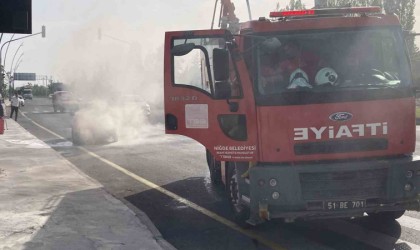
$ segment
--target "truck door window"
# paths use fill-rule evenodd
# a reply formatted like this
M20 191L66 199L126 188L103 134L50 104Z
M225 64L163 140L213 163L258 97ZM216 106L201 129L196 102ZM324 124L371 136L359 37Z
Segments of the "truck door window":
M210 93L210 84L205 60L205 56L203 52L199 49L195 49L186 55L182 56L174 56L174 82L177 84L187 85L199 88L205 91Z
M214 49L226 49L226 42L224 38L194 38L192 39L173 39L173 46L174 46L186 43L194 43L195 47L192 51L182 56L173 56L173 83L176 85L184 85L196 88L206 92L212 96L214 87L213 62L213 53ZM230 77L229 82L231 86L232 97L237 97L241 95L241 91L239 81L231 59L230 60Z

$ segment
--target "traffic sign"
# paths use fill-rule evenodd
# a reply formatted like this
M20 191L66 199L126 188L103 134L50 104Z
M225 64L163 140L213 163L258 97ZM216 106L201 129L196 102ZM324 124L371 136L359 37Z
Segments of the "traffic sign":
M36 81L36 73L14 73L14 80L21 81Z

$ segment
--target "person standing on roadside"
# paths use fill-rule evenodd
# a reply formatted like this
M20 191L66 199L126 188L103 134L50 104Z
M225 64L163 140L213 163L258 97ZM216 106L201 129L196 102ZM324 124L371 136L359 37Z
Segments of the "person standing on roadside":
M15 114L15 121L17 121L18 112L20 103L19 102L18 94L16 91L15 94L11 99L11 107L10 118L12 118L14 112Z
M5 115L5 110L3 104L3 100L0 96L0 118L3 118ZM0 95L1 97L1 93Z

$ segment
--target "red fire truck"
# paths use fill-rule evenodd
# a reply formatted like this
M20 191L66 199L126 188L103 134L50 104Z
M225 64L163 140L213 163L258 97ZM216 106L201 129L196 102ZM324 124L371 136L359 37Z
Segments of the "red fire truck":
M403 31L397 17L392 13L383 14L378 6L339 9L315 9L296 11L272 12L269 17L243 23L229 22L221 29L167 32L165 38L164 73L164 92L166 133L185 135L198 141L206 147L211 179L215 183L224 183L230 199L237 222L255 225L272 218L283 218L287 223L297 219L330 218L347 218L367 215L380 219L396 219L407 210L420 210L420 162L413 154L416 142L415 101L416 84L413 80Z

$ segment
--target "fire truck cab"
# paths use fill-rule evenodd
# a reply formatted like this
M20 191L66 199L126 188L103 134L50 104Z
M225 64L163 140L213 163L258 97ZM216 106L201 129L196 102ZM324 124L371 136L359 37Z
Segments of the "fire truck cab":
M366 213L379 218L396 219L407 210L420 210L420 161L414 156L416 137L415 112L415 90L402 28L396 15L382 14L377 7L271 12L271 17L242 23L237 34L225 29L167 32L165 37L164 76L165 119L166 133L186 135L206 146L212 182L224 182L230 198L236 220L254 225L273 218L282 218L289 222L299 219L351 217L362 216Z

